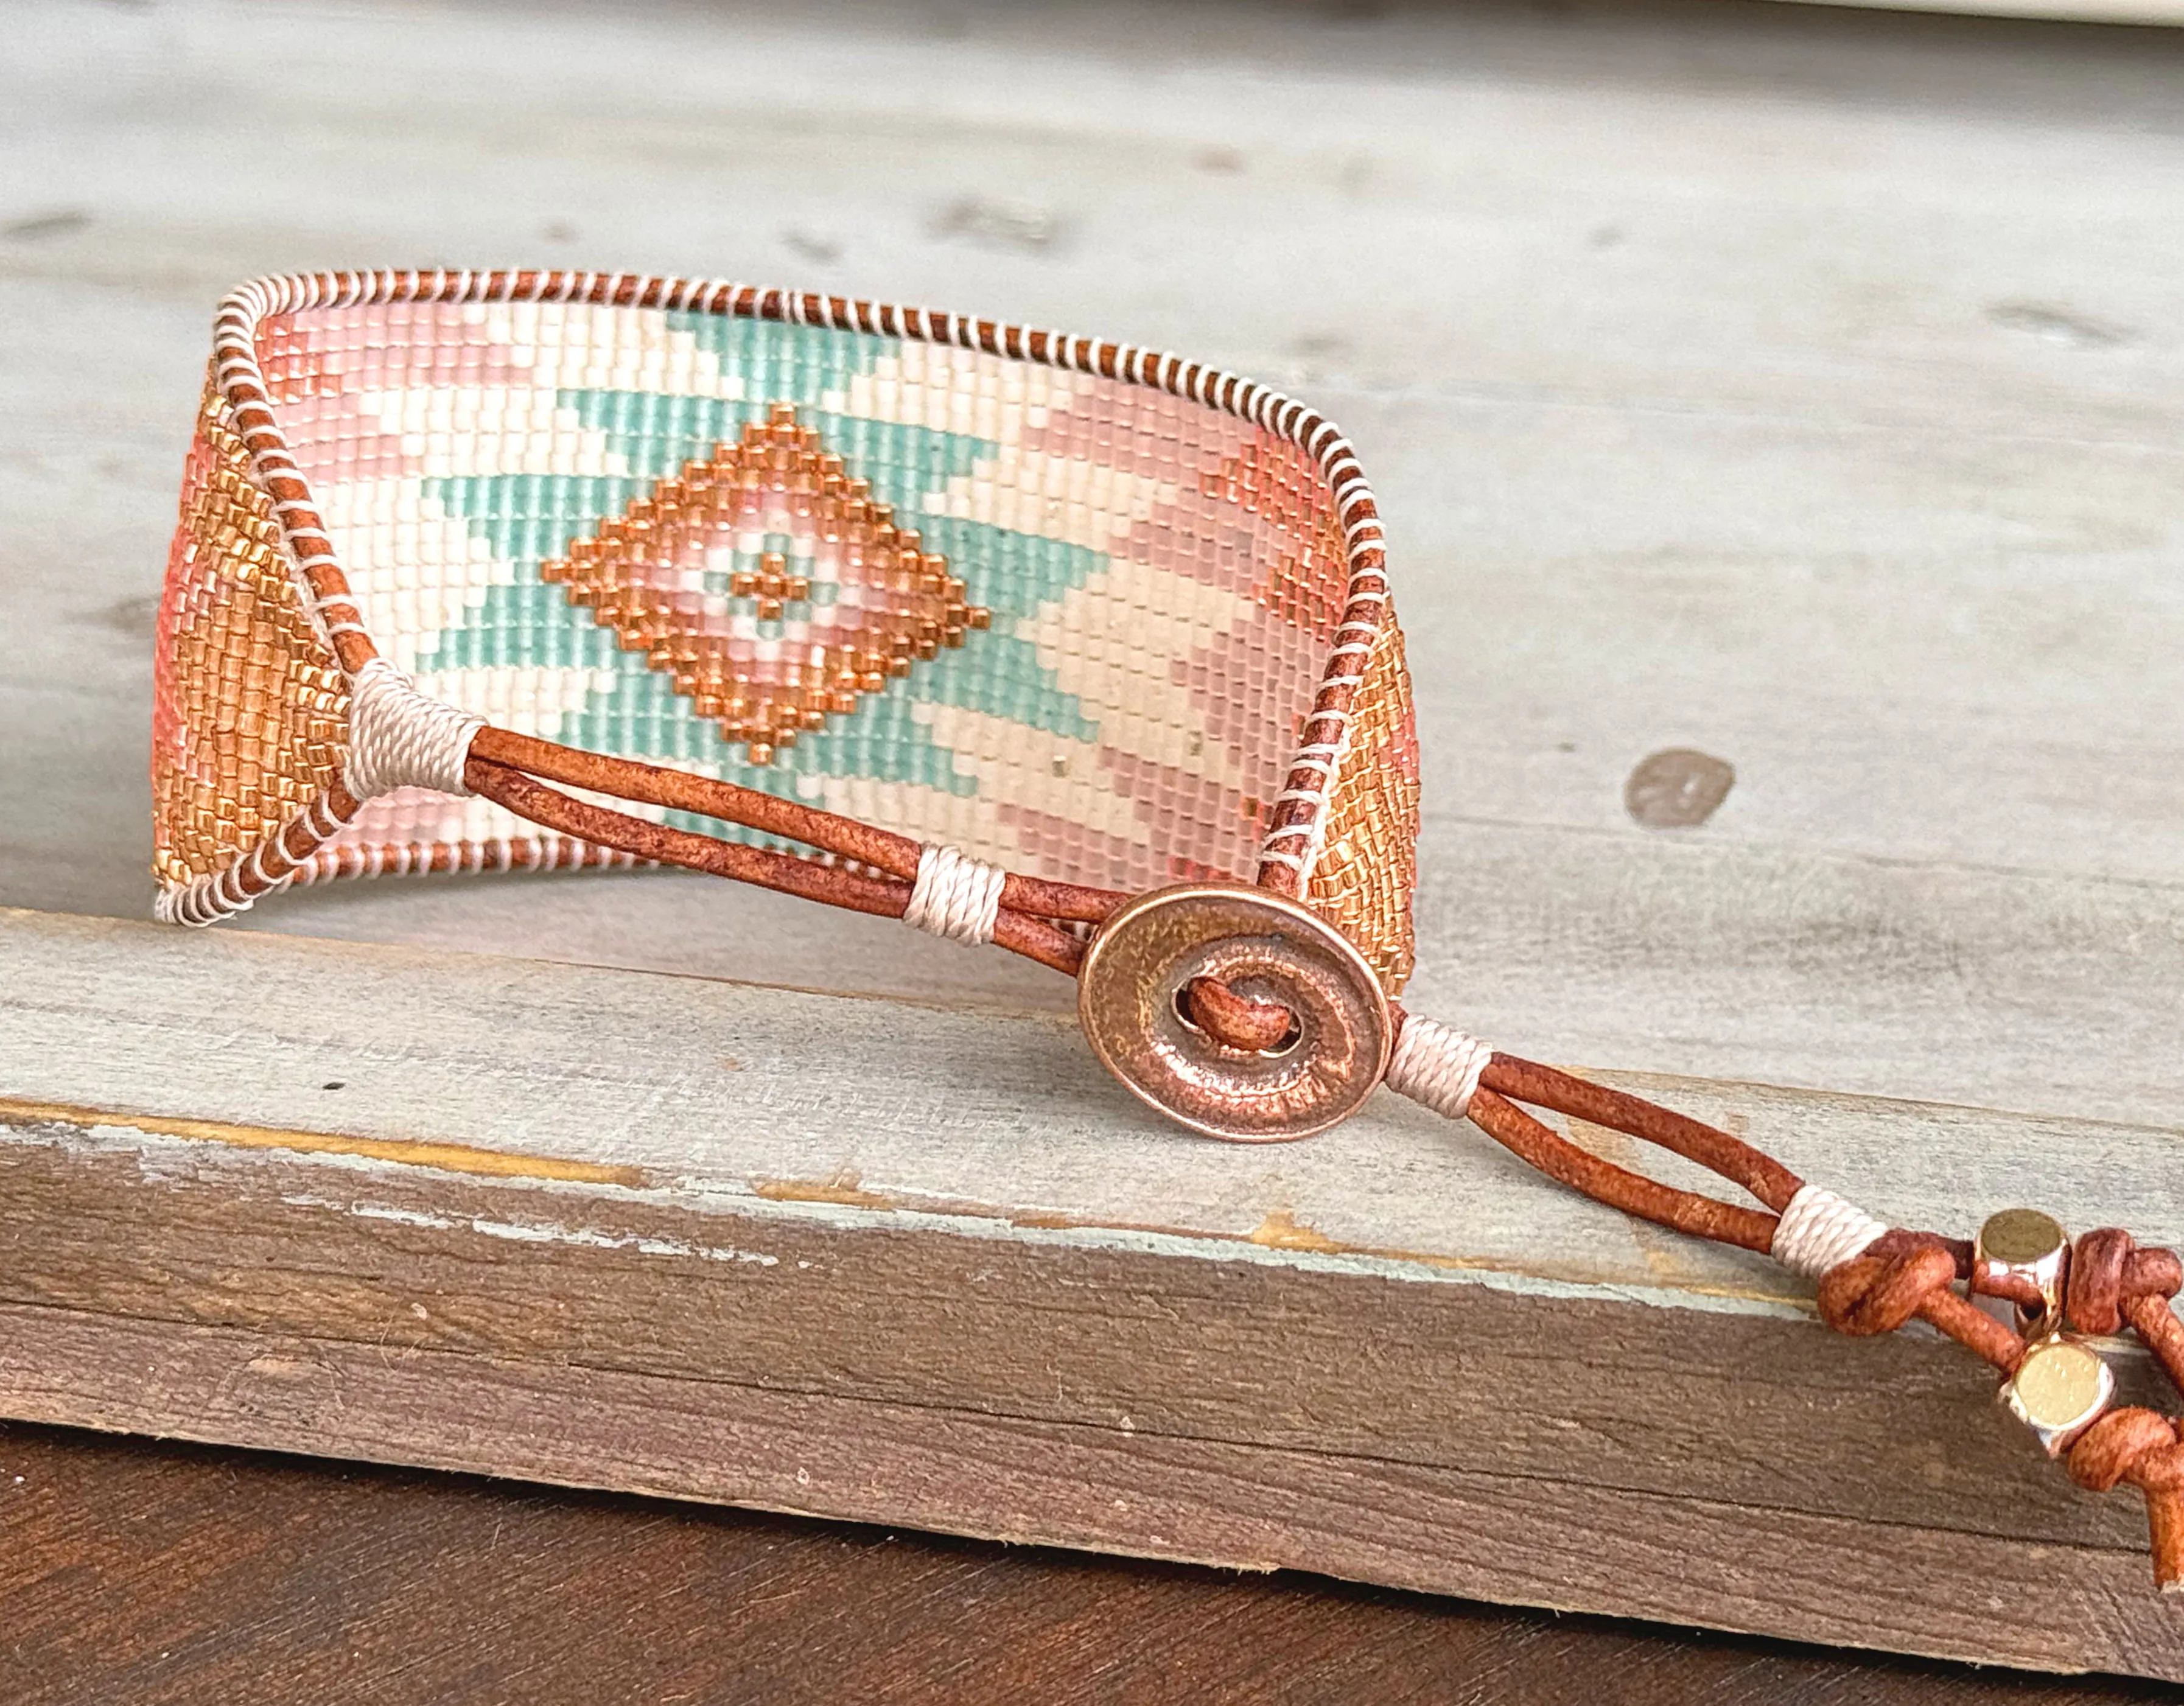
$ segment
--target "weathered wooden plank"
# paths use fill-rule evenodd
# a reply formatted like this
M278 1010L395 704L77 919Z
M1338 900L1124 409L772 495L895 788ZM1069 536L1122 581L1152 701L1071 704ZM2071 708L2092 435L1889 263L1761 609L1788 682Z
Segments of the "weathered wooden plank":
M1395 1106L1312 1143L1256 1152L1189 1139L1139 1115L1061 1023L623 973L12 913L0 923L0 1408L29 1418L364 1456L1264 1567L1291 1564L1386 1582L2012 1662L2184 1673L2184 1633L2143 1586L2142 1519L2132 1501L2079 1496L1997 1415L1981 1369L1923 1334L1858 1345L1821 1331L1794 1285L1757 1259L1639 1229L1540 1181L1473 1135ZM1763 1135L1770 1146L1893 1217L1954 1229L2030 1188L2077 1224L2128 1217L2149 1238L2184 1226L2177 1133L1731 1085L1646 1084ZM2101 1609L1978 1640L1995 1581L2031 1569ZM1771 1534L1832 1585L1769 1587L1754 1560ZM1125 1523L1082 1490L1128 1483L1151 1504ZM1921 1585L1882 1600L1874 1586L1899 1567ZM1423 1526L1383 1522L1396 1507L1433 1511Z
M210 1128L179 1145L120 1119L89 1147L80 1126L8 1110L0 1162L11 1263L0 1296L43 1307L420 1352L627 1372L1385 1459L2078 1544L2135 1547L2142 1519L2130 1502L2086 1500L2030 1452L1993 1413L1992 1378L1921 1335L1870 1347L1821 1336L1790 1311L1758 1312L1674 1288L1545 1284L1560 1252L1536 1251L1535 1282L1404 1283L1436 1257L1310 1262L1317 1234L1281 1219L1290 1252L1139 1226L1067 1224L1050 1208L908 1214L867 1206L820 1218L775 1195L738 1209L688 1192L521 1179L486 1184L382 1165L360 1189L348 1153L328 1147L300 1162L277 1146L294 1136ZM2130 1389L2159 1401L2159 1377L2126 1357Z
M1106 8L960 6L936 22L876 9L343 8L25 8L0 69L0 351L12 405L0 418L0 572L12 618L0 636L0 900L135 916L144 906L149 613L214 296L242 273L368 259L538 260L772 277L1082 326L1199 353L1298 387L1356 434L1392 516L1428 762L1423 1001L1530 1049L1623 1065L2173 1124L2184 1115L2168 1024L2184 974L2184 609L2173 521L2184 348L2171 328L2184 227L2184 46L2165 35L1717 6L1624 7L1579 22L1512 9L1195 8L1114 22ZM999 957L938 956L862 922L650 877L407 886L287 898L253 924L918 995L1057 1005L1064 992ZM1667 834L1630 822L1621 783L1649 749L1696 744L1737 766L1738 784L1711 823ZM234 50L242 40L315 89L308 106L256 100Z
M373 948L16 912L0 928L0 1044L8 1095L20 1101L178 1115L258 1127L337 1130L355 1138L464 1143L560 1165L631 1167L669 1189L788 1203L820 1215L863 1208L995 1215L1279 1243L1279 1214L1296 1226L1294 1240L1465 1268L1535 1264L1579 1284L1687 1286L1766 1305L1795 1303L1802 1290L1760 1257L1658 1235L1606 1207L1550 1188L1489 1141L1390 1096L1339 1130L1309 1143L1237 1151L1190 1138L1137 1106L1102 1073L1067 1019L876 1001L416 950ZM1896 1221L1961 1229L2003 1201L2036 1196L2078 1224L2128 1221L2149 1240L2184 1240L2184 1185L2173 1131L1735 1086L1675 1084L1672 1093ZM1665 1157L1663 1176L1710 1179Z
M1398 1586L1574 1610L1596 1610L2053 1670L2119 1669L2176 1679L2184 1670L2174 1612L2145 1586L2143 1558L2125 1550L2033 1545L1906 1527L1877 1547L1874 1525L1538 1480L1406 1466L1381 1460L651 1377L206 1329L177 1334L142 1323L0 1305L10 1408L36 1419L503 1474L553 1482L703 1497L767 1508L1258 1569L1301 1568ZM2027 1569L2043 1588L2039 1616L2026 1616L2020 1594Z
M1457 1699L1521 1692L1542 1703L1591 1699L1610 1675L1621 1706L1828 1706L1852 1695L1864 1706L2075 1706L2145 1698L2142 1685L1970 1670L1357 1588L1298 1575L1248 1576L618 1497L556 1495L530 1487L0 1424L0 1587L10 1619L0 1667L12 1706L125 1700L134 1706L316 1706L331 1695L461 1703L504 1693L517 1676L527 1706L586 1706L630 1698L831 1705L844 1698L1011 1706L1031 1698L1058 1706L1198 1706L1208 1692L1314 1706Z

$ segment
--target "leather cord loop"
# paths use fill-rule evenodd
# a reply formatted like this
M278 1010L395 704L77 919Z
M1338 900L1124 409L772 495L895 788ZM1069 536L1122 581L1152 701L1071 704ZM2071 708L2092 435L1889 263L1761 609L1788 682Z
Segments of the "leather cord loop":
M1295 1029L1295 1018L1287 1006L1240 995L1216 978L1201 976L1190 979L1184 988L1193 1021L1215 1041L1247 1054L1278 1049Z
M465 767L465 781L473 792L550 829L641 858L700 870L853 910L900 919L910 907L915 883L892 876L878 876L650 822L571 797L513 768L473 755ZM1083 956L1083 945L1052 923L1003 907L995 917L992 939L996 944L1072 976Z

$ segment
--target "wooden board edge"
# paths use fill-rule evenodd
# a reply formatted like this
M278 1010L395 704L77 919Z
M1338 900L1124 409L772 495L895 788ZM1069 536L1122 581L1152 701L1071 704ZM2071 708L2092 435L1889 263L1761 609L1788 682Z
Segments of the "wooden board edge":
M1251 1570L1295 1569L1387 1586L1562 1610L1635 1616L1805 1641L2057 1671L2109 1670L2184 1681L2184 1618L2152 1591L2142 1556L1919 1530L1897 1530L1882 1557L1866 1524L1713 1503L1320 1454L723 1385L153 1323L0 1304L0 1409L16 1419L529 1480ZM2036 1616L2026 1616L2023 1584L2042 1583Z

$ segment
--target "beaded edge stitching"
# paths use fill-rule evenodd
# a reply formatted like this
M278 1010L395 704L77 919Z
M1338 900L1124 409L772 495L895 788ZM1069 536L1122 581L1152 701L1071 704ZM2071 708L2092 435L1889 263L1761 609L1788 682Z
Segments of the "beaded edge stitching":
M1375 499L1349 440L1323 415L1279 391L1167 352L911 307L713 280L554 270L438 270L277 275L248 282L223 298L214 319L214 378L257 486L268 496L281 547L309 620L351 681L377 656L310 491L281 432L256 354L256 330L272 314L404 302L471 303L546 302L709 313L947 345L1149 387L1217 409L1290 441L1313 460L1328 483L1350 568L1341 620L1261 846L1256 881L1292 899L1301 895L1322 850L1330 798L1351 745L1351 724L1367 656L1384 625L1388 598L1384 538ZM222 869L161 893L154 913L166 921L206 924L248 908L258 895L240 886L246 869L273 891L320 875L323 843L344 825L323 793L281 830L240 852ZM310 846L292 856L285 839L297 827L306 831ZM269 846L287 870L269 876L261 863Z

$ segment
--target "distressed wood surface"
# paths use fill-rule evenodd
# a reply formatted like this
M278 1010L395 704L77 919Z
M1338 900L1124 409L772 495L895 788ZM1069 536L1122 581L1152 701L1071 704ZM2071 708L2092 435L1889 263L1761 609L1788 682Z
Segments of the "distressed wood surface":
M1629 1067L2128 1120L2184 1119L2173 1048L2184 957L2184 615L2176 502L2184 424L2184 41L2163 33L1727 5L1630 5L1564 18L1515 6L758 8L162 4L16 3L0 70L0 577L10 619L0 630L0 902L143 916L151 612L216 296L254 271L322 265L532 262L738 276L916 301L1171 346L1295 388L1351 432L1384 499L1419 689L1427 797L1418 1004L1525 1051ZM265 908L251 926L1054 1009L1067 992L999 957L950 959L855 921L704 883L650 876L333 889ZM1650 750L1695 745L1736 766L1736 786L1704 827L1649 831L1624 812L1624 780ZM309 101L264 99L253 56L311 89Z
M2184 412L2184 42L2147 32L1672 3L1562 17L1522 8L535 8L447 4L98 6L7 6L0 96L0 903L131 917L145 907L150 617L214 298L238 276L298 265L514 261L736 275L971 309L1174 347L1293 387L1345 423L1382 491L1418 682L1427 806L1416 1005L1530 1054L1582 1063L1730 1123L1888 1217L1958 1231L2007 1201L2183 1236L2184 609L2175 498ZM1159 1130L1091 1067L1046 973L722 884L650 874L335 888L266 906L248 928L393 945L369 950L14 916L0 925L0 1397L8 1413L1221 1561L2044 1666L2179 1675L2184 1639L2145 1592L2136 1506L2074 1495L1997 1423L1979 1369L1932 1342L1842 1345L1763 1263L1687 1246L1553 1191L1478 1137L1394 1107L1301 1148L1240 1155ZM1672 745L1734 764L1736 785L1703 826L1648 828L1624 805L1632 767ZM2069 1585L2030 1621L1982 1571ZM278 64L311 99L270 99L259 66Z
M2149 1589L2136 1503L2076 1494L1996 1412L1983 1369L1924 1332L1853 1344L1820 1330L1798 1287L1757 1258L1651 1232L1552 1187L1472 1134L1388 1099L1326 1140L1261 1151L1204 1143L1143 1117L1061 1022L619 971L13 912L0 921L0 1406L20 1418L455 1469L1257 1569L1297 1567L1386 1584L2017 1664L2184 1676L2184 1626ZM1632 1080L1735 1123L1890 1218L1958 1229L2030 1179L2075 1224L2130 1216L2149 1239L2184 1233L2177 1132L1730 1084ZM2015 1616L2010 1588L2030 1574L2049 1585L2053 1616ZM2126 1382L2152 1396L2152 1371L2125 1354Z
M87 1698L148 1706L272 1706L399 1698L483 1706L519 1697L531 1706L597 1706L602 1700L1021 1703L1266 1701L1419 1703L1516 1697L1542 1706L1591 1706L1606 1675L1627 1706L1720 1706L1762 1699L1784 1706L2065 1706L2153 1698L2146 1684L2030 1678L1488 1608L1279 1575L1246 1585L1217 1573L774 1517L88 1436L20 1425L0 1428L0 1575L9 1618L0 1665L10 1706L78 1706Z

